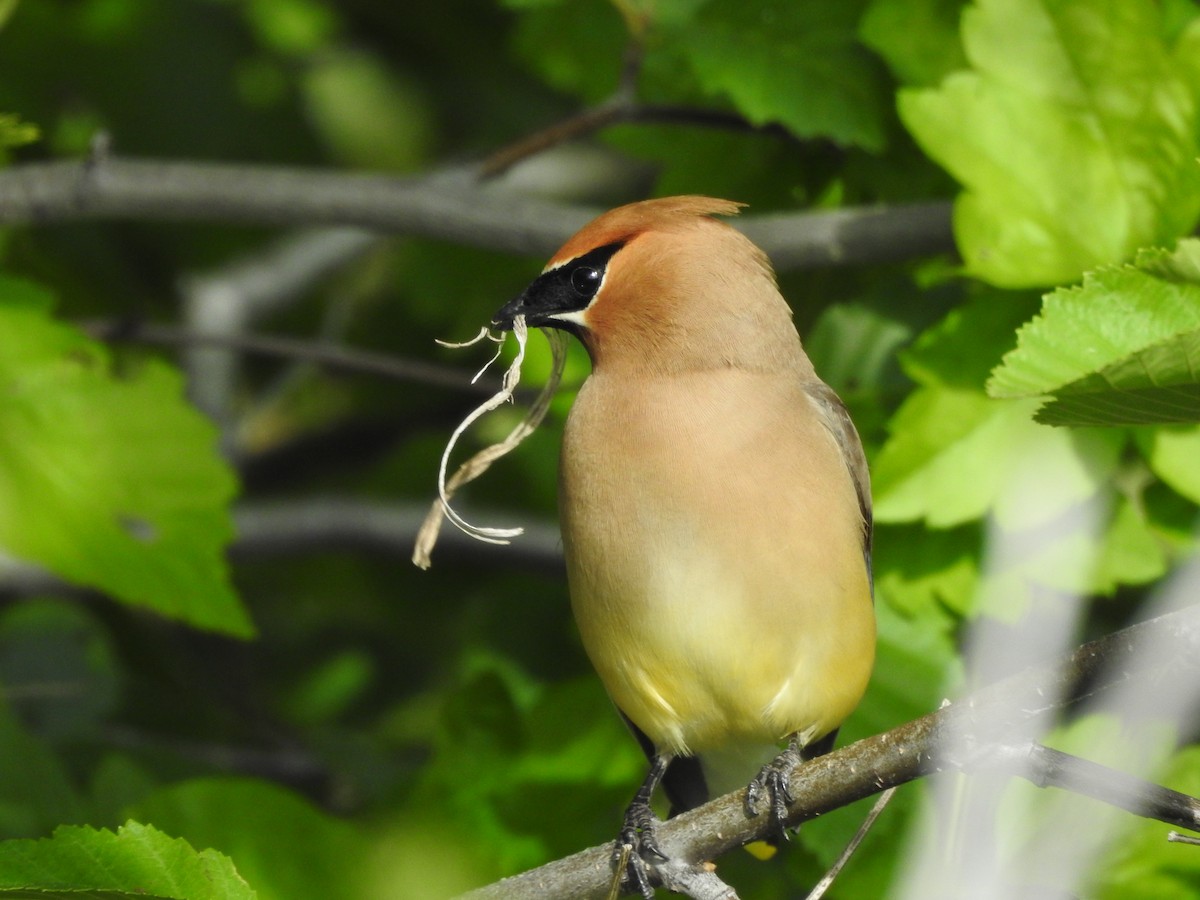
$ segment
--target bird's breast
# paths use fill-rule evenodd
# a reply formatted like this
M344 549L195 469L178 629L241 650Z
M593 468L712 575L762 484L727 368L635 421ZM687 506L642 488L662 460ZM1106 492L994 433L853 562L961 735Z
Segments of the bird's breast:
M874 624L857 496L835 441L820 422L801 386L789 377L725 371L642 381L594 374L581 391L569 419L563 445L560 502L573 608L586 649L615 703L662 749L693 753L746 740L774 741L800 730L815 739L840 724L862 697L874 657Z

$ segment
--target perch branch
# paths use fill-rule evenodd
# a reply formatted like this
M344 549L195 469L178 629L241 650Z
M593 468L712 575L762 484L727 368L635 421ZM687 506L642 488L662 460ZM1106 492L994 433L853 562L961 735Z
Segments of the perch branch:
M1200 604L1128 628L1081 646L1057 665L1031 669L983 689L923 717L801 765L790 772L790 786L797 799L789 808L789 824L798 824L862 798L931 773L968 767L968 761L949 760L943 751L955 735L970 734L978 746L1013 747L1013 736L1063 706L1095 695L1135 677L1194 677L1200 665ZM1020 755L1006 750L994 755L1004 769L1042 786L1055 785L1070 790L1084 789L1092 796L1125 809L1189 829L1200 829L1200 801L1182 794L1052 751L1031 753L1027 744L1022 765L1012 765ZM768 834L772 826L766 813L751 818L744 814L744 792L736 791L664 823L655 834L666 855L696 865ZM610 880L610 845L587 850L465 894L463 900L526 900L530 898L603 898ZM993 764L976 753L970 763L975 766ZM1047 696L1063 698L1048 704Z

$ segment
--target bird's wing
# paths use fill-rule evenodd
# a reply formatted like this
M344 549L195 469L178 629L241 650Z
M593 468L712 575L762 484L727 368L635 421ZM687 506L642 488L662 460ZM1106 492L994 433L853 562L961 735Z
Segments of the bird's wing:
M817 409L823 424L833 436L838 445L854 485L863 519L864 554L869 568L872 545L873 516L869 473L865 456L857 431L845 406L836 393L827 385L820 381L812 381L803 386Z

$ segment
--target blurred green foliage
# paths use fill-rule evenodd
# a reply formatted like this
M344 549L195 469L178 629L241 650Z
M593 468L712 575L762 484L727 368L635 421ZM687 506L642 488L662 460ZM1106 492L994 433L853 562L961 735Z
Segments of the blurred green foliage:
M849 403L872 461L877 515L875 566L880 629L877 675L843 742L879 732L929 711L972 678L961 637L978 622L1013 624L1050 594L1090 599L1079 634L1104 633L1137 616L1194 545L1200 486L1197 242L1184 239L1200 216L1200 13L1190 0L858 0L450 0L440 3L327 0L0 0L0 164L82 157L103 132L118 155L418 173L477 158L615 95L636 41L640 101L781 128L714 128L676 120L623 122L513 172L543 195L604 206L650 194L701 192L748 201L757 212L954 199L958 256L780 274L815 365ZM80 329L85 321L185 323L197 276L218 280L275 249L281 229L123 221L24 225L0 233L0 896L40 891L206 898L443 897L611 839L645 764L581 654L557 564L528 564L515 548L437 551L432 572L416 571L400 538L269 547L248 537L225 559L235 511L334 499L424 510L446 437L477 398L461 392L254 356L243 359L218 431L185 401L179 354L123 344L109 348ZM253 327L460 367L464 384L486 351L443 351L432 340L471 336L544 262L410 237L386 238L267 312ZM577 347L545 428L468 492L470 506L505 523L553 521L558 430L588 364ZM1098 897L1200 897L1193 851L1161 842L1162 827L1115 820L1087 882ZM865 814L861 804L815 820L770 864L731 854L720 871L748 897L797 897L822 874ZM830 896L899 896L927 798L917 785L902 790ZM1196 794L1200 760L1185 728L1152 753L1169 784ZM1067 725L1063 744L1085 754L1114 740L1111 722ZM1045 805L1015 795L1000 817L1013 834ZM535 385L548 367L548 351L534 338L524 378ZM476 429L478 442L506 433L513 420L502 416ZM1006 539L1025 541L1015 558L990 552ZM1094 512L1086 526L1062 525L1082 509ZM79 861L108 860L104 879Z

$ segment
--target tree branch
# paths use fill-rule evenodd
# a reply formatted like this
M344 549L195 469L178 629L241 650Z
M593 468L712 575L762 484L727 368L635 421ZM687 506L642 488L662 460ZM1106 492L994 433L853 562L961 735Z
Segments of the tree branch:
M417 532L429 509L428 502L409 504L387 504L320 496L305 499L238 503L233 510L236 536L228 551L234 560L319 553L352 551L394 556L408 564ZM439 539L439 566L519 567L560 578L564 572L559 528L549 522L525 522L525 533L508 547L482 543L451 527ZM83 590L63 581L40 566L7 560L0 568L0 595L22 596L38 594L75 595ZM475 512L479 518L512 517L512 513Z
M321 342L280 336L217 332L200 332L174 325L106 320L93 320L79 323L83 330L95 339L110 343L128 343L182 347L216 347L318 365L337 371L357 373L440 388L478 396L490 396L500 388L496 378L481 378L473 383L465 370L423 361L400 358L392 354L378 353Z
M518 193L499 184L481 184L477 167L449 169L413 178L339 173L316 169L98 157L90 161L24 164L0 171L0 224L35 224L88 220L132 220L274 225L345 225L433 238L510 253L545 257L600 211L594 208L548 201ZM954 250L948 201L889 207L869 207L827 211L749 215L735 222L766 251L780 270L888 262Z
M1136 625L1082 646L1055 666L1031 669L990 686L926 716L801 765L790 772L790 787L797 800L789 808L789 823L795 825L878 792L934 772L998 766L1042 786L1053 785L1082 792L1135 813L1191 829L1200 829L1200 800L1046 748L1030 750L1030 744L1013 737L1068 704L1093 696L1132 678L1180 676L1194 679L1200 666L1200 604ZM744 811L744 791L736 791L664 823L655 834L666 855L694 864L709 860L745 843L765 837L772 826L767 813L748 818ZM611 845L584 851L468 893L463 900L526 900L550 898L603 898L611 877ZM978 747L990 747L990 754L972 754L971 759L949 759L944 751L967 733ZM1048 705L1046 696L1063 698Z
M287 235L270 245L209 273L184 276L179 283L184 319L192 331L233 336L243 335L258 319L300 297L315 281L349 262L381 240L377 233L355 228L309 229ZM189 393L193 401L221 426L226 449L232 451L235 438L235 399L240 382L241 356L228 347L187 345L184 359L189 376Z
M408 559L418 530L428 512L428 503L407 505L374 503L325 497L303 500L239 504L235 509L236 538L230 552L239 556L304 553L335 549L357 549L392 554ZM453 528L447 528L438 545L439 554L444 553L446 565L470 563L526 567L555 574L563 572L559 529L551 523L524 523L525 533L510 545L501 547L480 542ZM477 514L482 520L487 514Z

